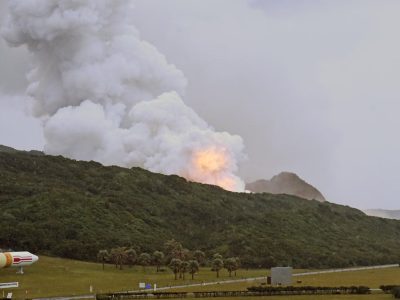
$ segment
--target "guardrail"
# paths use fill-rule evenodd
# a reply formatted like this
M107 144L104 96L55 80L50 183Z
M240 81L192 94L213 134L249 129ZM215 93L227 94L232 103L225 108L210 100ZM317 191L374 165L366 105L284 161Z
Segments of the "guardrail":
M317 295L360 294L369 294L370 291L369 287L362 286L356 287L357 286L347 287L312 287L254 287L246 291L214 291L192 292L151 292L131 293L127 292L123 293L96 294L96 300L118 300L141 299L153 299L188 298L203 298L226 297L238 297L261 296L296 295Z

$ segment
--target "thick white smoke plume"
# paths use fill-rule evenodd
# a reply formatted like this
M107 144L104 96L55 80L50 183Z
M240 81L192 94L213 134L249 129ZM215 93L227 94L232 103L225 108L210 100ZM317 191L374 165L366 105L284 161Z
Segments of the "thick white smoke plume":
M236 175L238 161L243 158L243 143L241 137L222 132L216 132L191 109L185 105L182 99L187 81L182 72L167 62L154 46L142 40L133 24L131 2L124 0L11 0L9 4L9 14L3 26L2 34L9 44L15 46L26 45L32 53L33 69L28 75L29 83L28 94L34 98L33 114L43 119L46 143L44 152L84 160L95 160L108 165L139 166L155 172L181 175L189 180L218 185L233 191L243 191L245 185Z

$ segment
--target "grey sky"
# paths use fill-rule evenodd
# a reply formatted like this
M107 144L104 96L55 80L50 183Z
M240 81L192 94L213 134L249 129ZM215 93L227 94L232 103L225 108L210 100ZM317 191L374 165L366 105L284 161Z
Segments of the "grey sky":
M175 0L135 0L137 26L143 38L151 42L173 63L184 72L189 81L185 101L216 129L240 134L245 142L248 159L241 167L240 174L246 180L268 178L281 171L293 171L320 189L329 201L362 208L399 208L397 197L400 193L400 186L397 182L400 159L398 155L400 144L396 136L400 123L398 116L400 108L398 79L400 67L399 15L400 1L309 1ZM10 48L0 41L0 86L3 96L0 101L0 143L21 148L41 148L44 142L39 121L23 114L23 98L4 95L21 91L25 84L25 73L29 68L27 50ZM0 19L4 11L4 0L0 0Z

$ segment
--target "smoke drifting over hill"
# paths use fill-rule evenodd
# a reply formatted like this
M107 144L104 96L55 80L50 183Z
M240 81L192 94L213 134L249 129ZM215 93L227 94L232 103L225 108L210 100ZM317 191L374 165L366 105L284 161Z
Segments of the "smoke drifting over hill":
M245 185L235 174L240 160L244 158L242 137L222 132L217 132L182 101L187 81L182 72L167 62L166 58L152 45L142 40L132 21L132 7L129 1L107 1L103 0L83 1L30 1L22 0L9 2L9 13L4 25L2 35L10 45L17 46L26 45L31 52L34 66L28 75L29 84L27 92L33 99L33 114L43 120L46 153L64 155L73 159L95 160L108 165L139 166L155 172L180 175L190 180L219 185L228 190L243 191Z

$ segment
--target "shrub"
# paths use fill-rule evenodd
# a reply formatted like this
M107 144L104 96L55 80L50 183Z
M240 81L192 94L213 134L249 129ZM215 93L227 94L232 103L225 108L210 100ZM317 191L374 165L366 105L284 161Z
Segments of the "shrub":
M397 299L400 299L400 287L394 287L392 290L393 297Z

